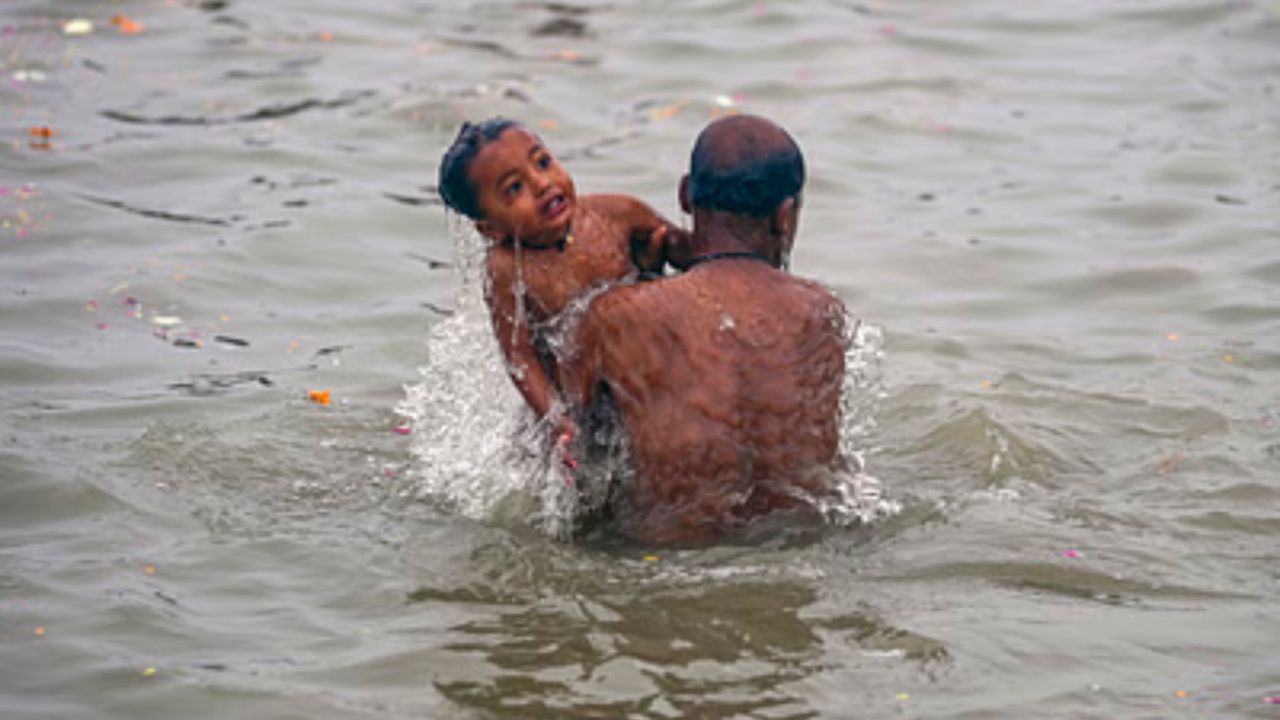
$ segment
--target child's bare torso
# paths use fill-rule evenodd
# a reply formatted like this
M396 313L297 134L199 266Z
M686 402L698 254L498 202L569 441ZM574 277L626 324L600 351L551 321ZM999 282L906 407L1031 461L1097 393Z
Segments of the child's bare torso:
M563 245L539 248L497 246L491 249L489 262L505 264L510 271L501 275L515 279L513 288L492 287L491 292L522 293L525 308L532 323L544 322L558 316L575 299L594 287L623 278L636 271L630 252L630 228L602 211L601 204L593 195L579 198L570 236Z

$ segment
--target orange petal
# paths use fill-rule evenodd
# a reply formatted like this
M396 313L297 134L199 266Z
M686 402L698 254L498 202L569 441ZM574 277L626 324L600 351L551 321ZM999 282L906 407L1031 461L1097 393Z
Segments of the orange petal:
M651 114L654 119L659 120L666 120L671 118L678 114L683 108L683 103L677 103L653 110Z
M144 28L142 24L124 15L117 15L112 18L112 23L118 28L120 32L127 34L137 34L143 32Z

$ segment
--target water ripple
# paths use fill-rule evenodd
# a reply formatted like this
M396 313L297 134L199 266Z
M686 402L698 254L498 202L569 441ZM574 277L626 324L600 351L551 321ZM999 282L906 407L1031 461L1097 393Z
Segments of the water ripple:
M309 99L267 106L235 116L220 118L216 117L171 115L163 116L146 116L119 110L103 110L99 114L106 118L129 124L181 126L206 126L255 122L280 119L313 110L328 110L341 108L353 105L366 98L376 95L375 91L358 91L331 100Z
M122 201L88 195L81 195L80 197L92 203L120 210L143 217L174 222L198 224L219 227L228 227L235 221L243 219L240 215L229 219L203 217L169 211L137 207Z

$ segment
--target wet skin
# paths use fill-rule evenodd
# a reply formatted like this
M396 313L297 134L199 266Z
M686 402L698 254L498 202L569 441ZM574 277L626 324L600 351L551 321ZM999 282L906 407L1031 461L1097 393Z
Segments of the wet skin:
M621 495L613 509L620 531L640 541L655 544L701 544L726 536L756 517L782 509L813 513L813 500L829 490L831 473L838 463L838 411L844 372L843 305L820 285L791 276L758 259L721 259L698 265L683 275L610 290L592 303L579 328L577 352L564 368L564 388L577 407L586 408L597 402L614 402L625 426L636 471L634 485Z

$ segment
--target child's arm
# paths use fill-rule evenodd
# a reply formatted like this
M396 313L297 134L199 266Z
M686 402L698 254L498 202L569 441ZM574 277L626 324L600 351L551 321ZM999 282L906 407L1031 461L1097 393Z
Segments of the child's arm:
M534 347L528 308L520 306L525 303L517 294L513 259L511 255L490 249L486 262L489 284L486 296L490 309L492 323L509 375L520 393L539 418L545 417L551 410L556 398L555 389Z
M609 300L608 295L595 298L588 306L576 330L576 334L570 345L573 351L557 365L559 385L570 408L576 413L584 413L594 401L597 387L601 381L601 328L597 318L599 306Z
M659 272L667 261L678 269L684 269L688 263L688 242L690 233L667 220L639 199L624 195L598 196L617 223L629 229L630 255L635 265L642 271Z
M513 259L510 255L490 250L486 263L489 281L486 297L490 307L492 324L510 376L518 390L539 419L547 418L553 411L558 413L552 433L553 450L565 467L562 471L567 482L572 484L572 477L568 472L578 466L571 454L571 445L578 434L578 428L564 408L560 407L556 390L542 363L534 346L527 307L521 308L522 299L517 297Z

